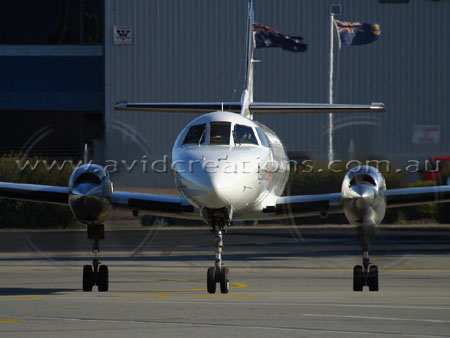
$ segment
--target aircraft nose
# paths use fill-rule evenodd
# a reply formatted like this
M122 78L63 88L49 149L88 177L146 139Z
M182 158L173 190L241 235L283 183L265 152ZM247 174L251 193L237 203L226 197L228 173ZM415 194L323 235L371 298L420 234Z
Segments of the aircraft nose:
M203 172L201 175L197 175L195 187L196 194L191 193L195 190L191 190L190 196L195 203L200 206L213 209L217 209L233 205L242 198L244 183L239 175L231 173L216 172L210 173Z
M242 159L233 157L228 153L224 154L215 154L208 157L204 155L188 170L179 170L176 174L177 184L185 197L196 207L216 209L232 206L237 207L252 200L256 199L259 191L257 186L258 180L258 161L247 156L243 165Z
M222 173L213 173L208 175L209 187L208 192L205 197L205 206L209 208L220 208L228 206L232 204L233 196L236 192L236 184L235 175Z

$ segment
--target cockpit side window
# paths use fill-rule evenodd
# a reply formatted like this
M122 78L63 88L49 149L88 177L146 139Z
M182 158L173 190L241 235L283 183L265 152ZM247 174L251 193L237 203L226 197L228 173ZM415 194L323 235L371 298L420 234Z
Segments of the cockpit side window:
M206 136L206 124L200 124L198 125L194 125L190 127L186 135L182 144L182 145L187 144L201 144L205 142Z
M260 140L262 146L266 147L270 147L270 145L266 137L263 132L260 128L256 127L256 130Z
M255 135L252 128L248 126L236 124L235 126L233 135L235 144L253 144L258 145L258 143Z
M210 139L209 144L212 145L229 145L230 143L231 122L211 122L210 125Z

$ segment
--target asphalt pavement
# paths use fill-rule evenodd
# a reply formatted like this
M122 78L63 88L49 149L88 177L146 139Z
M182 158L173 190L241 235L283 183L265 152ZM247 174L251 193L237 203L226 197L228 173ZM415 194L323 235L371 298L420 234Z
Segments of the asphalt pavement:
M206 270L214 261L214 238L207 228L180 230L151 229L107 231L106 238L101 244L101 259L110 269L110 290L106 292L81 292L82 265L91 261L90 244L84 231L0 231L0 336L9 337L247 337L450 337L450 227L380 228L373 243L372 262L380 268L380 292L352 292L352 268L361 261L359 244L352 228L335 226L330 227L265 227L235 228L225 235L224 260L231 273L231 293L210 295L206 291Z

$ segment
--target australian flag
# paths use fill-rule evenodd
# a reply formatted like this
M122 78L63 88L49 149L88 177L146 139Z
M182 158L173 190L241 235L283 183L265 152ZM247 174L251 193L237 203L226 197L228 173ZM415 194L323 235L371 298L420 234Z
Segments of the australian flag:
M256 46L256 48L269 48L278 47L288 51L299 52L303 52L307 50L307 44L303 42L303 38L299 36L289 36L282 34L275 30L267 26L256 24L254 24L254 35Z
M379 39L381 32L379 24L375 23L367 22L362 23L356 22L346 22L335 20L338 33L340 37L342 47L346 47L365 44L370 43Z

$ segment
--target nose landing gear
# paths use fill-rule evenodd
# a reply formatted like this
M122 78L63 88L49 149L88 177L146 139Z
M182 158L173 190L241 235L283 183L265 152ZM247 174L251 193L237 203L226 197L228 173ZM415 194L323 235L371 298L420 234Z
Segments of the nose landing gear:
M368 286L370 291L379 291L378 272L378 267L375 265L371 265L369 257L369 243L374 237L374 227L361 225L357 229L357 235L359 240L360 240L363 252L363 266L359 265L355 265L353 272L353 291L363 291L363 286Z
M215 266L208 268L207 273L207 289L208 293L213 294L216 292L216 285L220 283L220 290L223 295L229 292L229 282L230 278L229 269L223 266L222 256L223 242L223 232L226 232L229 222L223 218L216 218L212 217L210 222L211 226L211 230L215 235L216 252L215 257Z
M108 291L109 283L109 276L108 267L105 265L100 265L99 254L99 241L104 238L104 224L93 224L87 226L88 238L92 240L92 249L94 256L92 263L92 265L85 265L83 268L83 291L88 292L92 291L94 285L97 285L98 291L103 292Z

